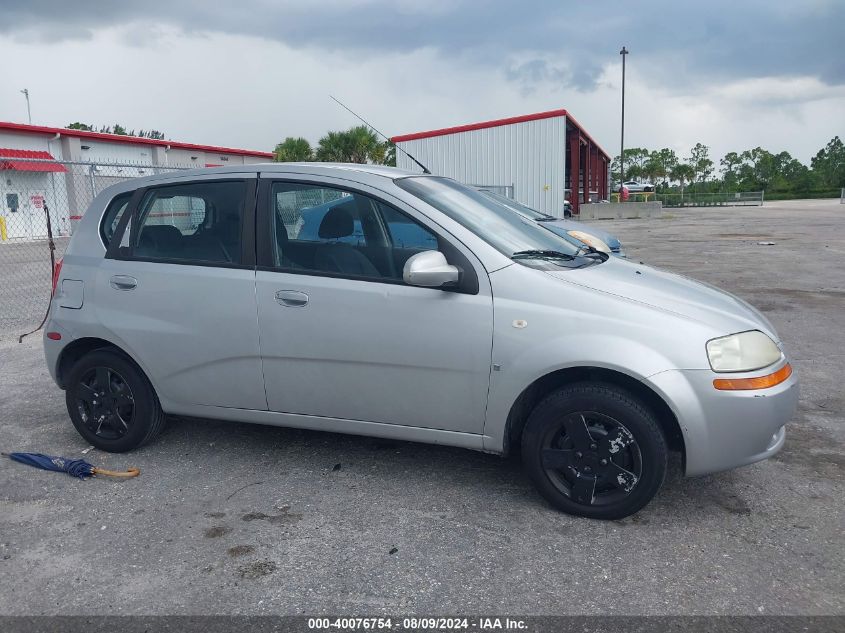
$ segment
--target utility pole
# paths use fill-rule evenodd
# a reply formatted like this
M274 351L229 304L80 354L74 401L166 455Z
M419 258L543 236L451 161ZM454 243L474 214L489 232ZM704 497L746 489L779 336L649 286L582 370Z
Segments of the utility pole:
M620 191L624 180L624 140L625 118L625 83L626 61L626 57L629 53L624 45L619 53L622 57L622 90L621 113L621 124L620 157Z
M20 91L25 97L27 106L28 117L28 121L31 126L32 123L30 105L29 93L28 89L24 89Z

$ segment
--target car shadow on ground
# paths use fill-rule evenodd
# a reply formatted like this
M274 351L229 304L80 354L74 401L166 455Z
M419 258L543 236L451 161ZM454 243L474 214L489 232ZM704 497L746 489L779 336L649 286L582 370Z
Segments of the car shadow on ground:
M501 456L453 447L300 429L183 418L169 418L166 430L155 443L132 454L151 453L162 458L203 462L224 471L237 468L242 479L252 474L257 479L282 481L285 477L324 476L342 471L344 477L359 480L373 495L375 504L380 490L392 493L403 487L415 493L458 502L470 509L482 500L496 499L493 507L515 507L554 517L565 517L540 497L523 471L519 455ZM634 516L615 523L626 525L659 525L671 528L710 518L721 519L728 515L739 517L751 515L753 507L743 476L745 469L690 479L683 476L681 454L671 453L665 482L656 499ZM156 460L153 454L144 459Z

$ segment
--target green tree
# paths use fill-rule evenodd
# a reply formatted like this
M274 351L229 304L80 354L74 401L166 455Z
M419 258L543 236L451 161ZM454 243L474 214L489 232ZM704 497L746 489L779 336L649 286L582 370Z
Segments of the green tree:
M284 141L276 145L274 152L274 161L279 162L296 162L309 161L313 159L313 151L311 145L305 138L299 137L287 137Z
M79 122L75 122L66 126L66 129L78 130L87 131L94 131L94 127L91 125Z
M645 174L645 166L650 157L650 151L644 148L629 148L624 150L624 180L641 179ZM613 159L611 166L611 173L618 175L620 171L619 155Z
M678 163L678 159L676 153L667 147L650 153L648 161L645 169L653 183L657 179L661 180L665 186L672 170Z
M683 196L685 184L691 181L695 178L695 169L688 163L677 163L672 169L670 173L670 178L675 181L679 182L681 196Z
M700 182L705 181L713 171L713 162L709 157L709 147L699 142L691 149L690 157L687 160L688 164L692 167L694 172L693 179Z
M365 163L370 162L380 164L384 162L385 149L375 133L367 127L362 125L353 128L347 131L347 141L351 162L360 163Z
M315 154L318 161L325 162L349 162L345 132L340 132L330 131L319 140L317 149Z
M822 188L840 188L845 187L845 146L839 136L835 136L832 140L811 159L811 167L814 179Z
M396 146L393 142L389 141L386 144L384 164L388 166L396 167Z
M358 126L342 132L329 132L319 140L315 158L319 161L365 163L383 164L385 162L387 147L380 142L376 134L366 126Z
M725 188L732 191L736 190L738 180L737 169L742 164L742 160L737 152L729 152L720 160L720 164L722 172L723 184Z

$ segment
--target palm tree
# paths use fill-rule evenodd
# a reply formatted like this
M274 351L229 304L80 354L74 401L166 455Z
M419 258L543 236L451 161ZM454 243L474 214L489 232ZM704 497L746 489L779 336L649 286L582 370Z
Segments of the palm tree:
M681 197L683 198L685 183L690 181L694 178L696 173L694 168L690 165L686 163L677 163L672 169L669 176L674 180L678 180L680 185Z
M294 162L309 161L313 159L313 152L309 142L305 139L301 137L287 137L284 141L276 145L274 152L274 161L279 162Z
M316 153L316 160L327 162L344 162L385 164L387 148L383 143L379 142L377 135L366 126L358 126L342 132L329 132L320 139Z
M319 140L315 156L318 161L327 162L350 162L347 148L348 144L345 132L337 132L331 131Z
M345 133L346 136L350 162L365 163L369 162L378 163L382 163L384 159L384 147L379 141L377 135L367 127L362 125L352 128Z

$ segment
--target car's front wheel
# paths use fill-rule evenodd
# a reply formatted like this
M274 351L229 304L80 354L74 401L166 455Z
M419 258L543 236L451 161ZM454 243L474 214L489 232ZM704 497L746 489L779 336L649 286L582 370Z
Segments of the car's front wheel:
M90 444L101 450L112 452L126 452L151 441L163 429L165 418L155 392L143 372L125 356L112 349L98 349L84 356L74 365L69 374L66 386L66 406L75 428Z
M653 413L630 393L611 384L585 382L566 386L553 392L538 404L530 415L523 432L522 443L523 462L528 474L539 491L554 506L570 514L599 519L619 519L637 512L655 496L665 477L668 451L665 439Z

